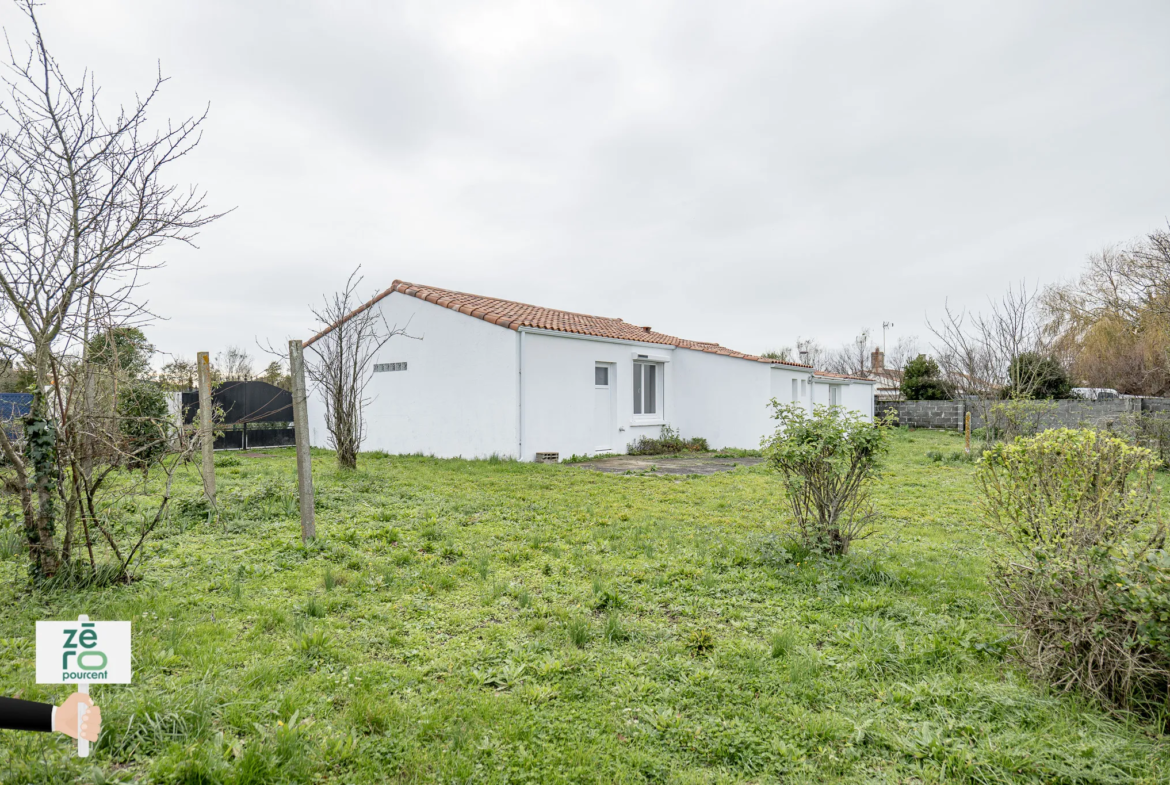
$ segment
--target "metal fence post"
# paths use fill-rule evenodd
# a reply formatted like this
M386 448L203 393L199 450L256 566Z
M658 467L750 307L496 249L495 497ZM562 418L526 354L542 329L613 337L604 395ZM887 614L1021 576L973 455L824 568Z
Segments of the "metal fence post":
M297 472L302 535L302 542L315 538L315 517L309 428L307 420L307 392L305 378L302 340L289 340L289 350L297 465Z

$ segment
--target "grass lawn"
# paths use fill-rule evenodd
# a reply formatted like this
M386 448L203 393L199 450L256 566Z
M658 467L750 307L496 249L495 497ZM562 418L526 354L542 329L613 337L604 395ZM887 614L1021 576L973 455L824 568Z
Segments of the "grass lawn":
M314 454L320 541L300 546L290 450L265 459L220 456L219 483L225 526L208 526L194 469L183 480L168 526L150 541L140 581L131 586L52 594L27 588L24 556L9 544L0 571L0 693L58 702L71 690L34 685L34 620L57 618L132 619L134 626L134 685L93 687L106 727L92 757L82 763L65 737L0 731L0 783L108 782L245 783L278 782L1077 782L1170 782L1170 747L1148 727L1110 717L1073 696L1053 696L1027 682L1005 658L1004 636L984 583L988 535L980 525L971 464L928 459L962 447L955 433L899 432L878 501L886 517L878 534L835 568L789 559L781 544L786 521L778 482L762 465L696 478L607 475L574 467L363 455L358 472L339 475L328 452Z

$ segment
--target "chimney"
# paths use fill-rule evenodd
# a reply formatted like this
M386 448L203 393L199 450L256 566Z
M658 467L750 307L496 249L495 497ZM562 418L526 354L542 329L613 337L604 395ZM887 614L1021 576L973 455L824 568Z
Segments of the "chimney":
M872 351L871 359L872 373L880 373L884 371L884 354L880 349L876 348Z
M799 352L800 360L801 365L809 365L809 353L807 349L801 349Z
M649 326L644 326L640 329L647 333L651 332L651 327Z

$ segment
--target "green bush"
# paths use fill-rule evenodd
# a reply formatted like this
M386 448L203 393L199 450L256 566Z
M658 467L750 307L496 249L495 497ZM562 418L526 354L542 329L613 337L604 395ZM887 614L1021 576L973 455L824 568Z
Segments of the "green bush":
M1151 450L1159 459L1163 468L1170 468L1170 415L1164 412L1156 412L1148 413L1140 412L1126 417L1123 421L1123 428L1128 432L1135 443Z
M950 389L941 377L941 371L936 361L921 354L908 362L903 371L903 376L900 388L903 395L907 400L947 400L951 398Z
M1022 398L1008 400L993 404L989 407L988 416L991 426L985 429L983 434L988 445L996 438L1009 442L1018 438L1033 436L1045 430L1046 424L1056 412L1057 404L1050 400L1036 400Z
M136 380L124 384L118 389L117 406L119 424L129 465L135 468L147 468L164 454L169 446L168 408L166 394L156 382Z
M1073 385L1066 369L1054 358L1033 352L1023 352L1014 357L1009 364L1009 384L1003 388L1002 395L1006 398L1052 399L1066 399L1071 397Z
M788 503L802 542L811 549L827 555L844 555L854 540L864 538L876 516L870 496L880 459L888 450L888 430L879 422L869 422L857 413L837 407L818 407L811 417L801 404L782 404L773 399L774 417L780 423L774 435L764 440L764 452L769 465L782 475Z
M705 438L699 437L694 437L690 439L683 439L678 429L673 428L668 425L663 425L657 438L643 436L628 445L627 452L631 455L653 455L672 454L686 452L705 452L710 449Z
M988 522L1004 539L993 560L991 579L996 599L1020 635L1014 652L1035 676L1061 690L1080 689L1108 707L1152 713L1166 712L1170 670L1167 624L1170 620L1170 562L1163 550L1164 530L1158 518L1153 455L1120 439L1090 430L1058 429L992 447L982 458L978 472Z

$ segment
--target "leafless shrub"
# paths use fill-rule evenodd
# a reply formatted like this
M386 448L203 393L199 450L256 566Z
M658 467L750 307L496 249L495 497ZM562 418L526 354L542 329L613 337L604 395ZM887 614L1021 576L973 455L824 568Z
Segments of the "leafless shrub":
M1011 390L1014 397L1029 399L1044 380L1040 375L1042 368L1030 363L1013 363L1013 359L1027 355L1050 357L1053 353L1053 338L1049 330L1037 291L1022 283L1017 287L1010 287L1001 299L990 301L987 314L956 311L947 305L941 320L927 323L935 338L933 351L947 387L955 398L966 400L986 424L995 421L993 409L1005 390ZM983 428L988 446L994 438L994 428Z
M1051 286L1044 292L1044 302L1058 347L1079 379L1089 386L1113 388L1127 394L1160 396L1170 392L1170 267L1170 229L1160 229L1127 244L1108 247L1090 256L1084 270L1076 280Z
M350 275L343 290L324 298L324 305L312 313L323 329L304 346L313 353L306 357L306 373L309 382L318 393L324 405L326 428L340 468L356 469L357 456L365 436L364 408L370 402L365 393L373 372L372 363L377 353L391 338L398 336L414 338L406 333L406 327L389 326L373 299L361 305L356 292L362 281L358 269Z
M96 82L89 73L72 83L46 48L32 0L15 3L29 23L32 39L26 55L10 47L10 60L2 80L8 95L0 106L0 361L28 369L33 390L32 412L25 422L23 451L0 429L0 449L5 459L5 488L20 499L35 577L51 577L70 562L80 520L88 548L96 526L118 558L123 576L138 546L121 550L105 527L96 497L112 475L103 468L124 466L127 446L111 436L121 432L99 408L86 346L97 332L145 322L151 315L138 295L141 274L157 266L148 255L166 241L192 242L198 229L218 217L207 210L201 192L177 189L163 178L173 164L198 145L202 115L152 131L147 115L165 80L159 75L146 93L111 117L100 110ZM65 510L64 540L57 538L58 508ZM160 517L166 509L168 490L158 505ZM107 447L114 460L101 457Z

